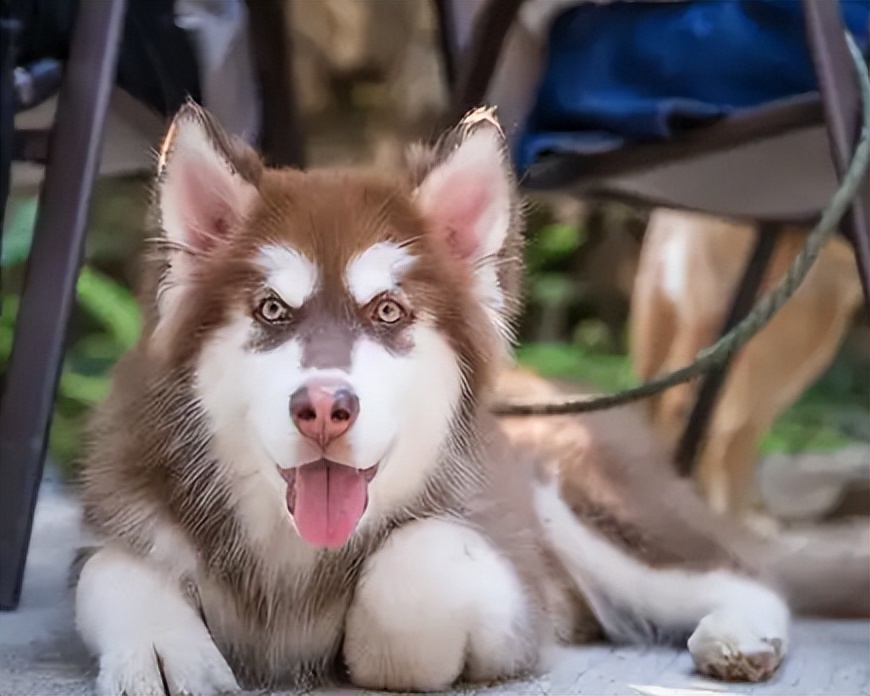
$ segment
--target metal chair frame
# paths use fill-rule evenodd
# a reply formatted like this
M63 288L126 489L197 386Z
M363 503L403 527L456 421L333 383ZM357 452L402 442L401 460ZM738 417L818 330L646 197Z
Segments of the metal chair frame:
M822 122L826 127L831 154L838 176L843 176L859 134L860 96L837 2L802 1L806 34L820 90L818 98L801 99L774 108L763 107L728 118L670 142L625 147L620 150L588 156L559 154L531 167L522 180L527 189L537 191L569 188L607 195L612 192L596 190L596 183L604 178L622 175L772 137L802 127ZM447 38L441 40L446 62L450 66L451 118L455 119L484 100L507 36L524 0L489 0L479 12L467 46L459 46L454 0L435 0L441 31ZM720 334L724 335L749 313L753 305L772 254L779 223L790 221L758 220L758 240L749 257ZM675 454L675 463L682 476L691 475L727 371L727 365L707 373L701 385ZM853 247L868 314L870 308L870 191L867 187L855 198L841 231ZM661 201L642 199L645 204L662 205Z

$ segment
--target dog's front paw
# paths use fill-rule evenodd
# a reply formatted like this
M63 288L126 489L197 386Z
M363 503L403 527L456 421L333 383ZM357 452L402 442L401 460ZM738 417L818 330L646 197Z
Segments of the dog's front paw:
M786 636L774 628L767 629L748 617L728 612L715 612L703 618L688 642L688 648L699 671L708 676L727 681L743 681L758 682L769 679L779 666L786 652Z
M182 694L205 696L239 690L232 671L218 649L199 614L181 591L177 581L167 576L143 559L120 549L108 547L99 551L84 564L76 590L76 622L83 640L98 657L100 668L96 686L99 696L174 696Z
M527 604L515 572L476 531L446 521L422 520L409 524L393 533L382 549L369 559L347 616L344 655L353 684L366 688L405 691L438 691L447 689L463 675L475 681L510 677L535 665L538 644L531 635Z
M211 639L203 640L198 636L191 640L182 635L161 637L155 644L106 652L102 654L96 692L101 696L177 696L211 696L239 691L239 687L231 669Z

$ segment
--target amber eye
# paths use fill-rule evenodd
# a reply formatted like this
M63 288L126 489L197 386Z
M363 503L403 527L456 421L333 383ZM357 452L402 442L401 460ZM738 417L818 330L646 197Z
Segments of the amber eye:
M256 314L258 319L265 323L271 324L285 321L289 318L290 312L290 308L280 300L273 296L269 296L261 301L256 310Z
M384 324L394 324L398 322L406 316L406 311L400 303L395 300L388 298L382 298L375 306L373 312L373 319Z

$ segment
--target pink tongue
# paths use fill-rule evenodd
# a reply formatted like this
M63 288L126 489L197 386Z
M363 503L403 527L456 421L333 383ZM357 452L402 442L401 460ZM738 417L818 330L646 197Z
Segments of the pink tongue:
M367 505L367 483L362 473L355 468L324 461L301 465L296 472L295 489L295 501L293 515L297 529L302 538L311 545L332 548L338 548L346 542L355 529Z

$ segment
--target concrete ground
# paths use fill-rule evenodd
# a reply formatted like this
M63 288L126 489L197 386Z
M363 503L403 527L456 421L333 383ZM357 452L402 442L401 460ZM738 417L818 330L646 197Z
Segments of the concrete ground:
M725 685L700 678L693 672L691 659L685 651L663 648L650 649L596 645L562 650L555 656L551 670L541 678L455 692L466 694L564 694L668 696L699 696L706 694L810 695L865 696L870 692L870 623L863 621L799 621L795 624L790 655L773 681L762 685ZM38 506L20 610L0 615L0 696L74 696L91 694L95 668L74 630L71 594L66 582L71 557L83 540L79 527L80 507L72 494L49 473L44 484ZM331 692L350 694L352 690Z

